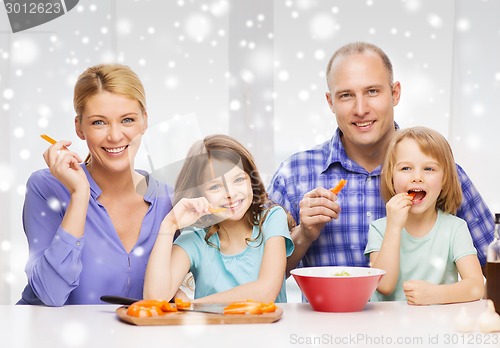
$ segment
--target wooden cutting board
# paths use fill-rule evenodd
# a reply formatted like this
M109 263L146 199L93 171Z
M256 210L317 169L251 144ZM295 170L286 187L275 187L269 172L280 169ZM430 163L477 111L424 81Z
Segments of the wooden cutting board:
M165 325L187 325L210 324L244 324L267 323L272 323L278 321L282 317L283 311L280 307L277 307L276 311L272 313L256 314L233 314L229 315L219 314L214 314L194 312L185 312L183 311L167 313L161 316L140 318L127 315L127 307L124 306L117 309L116 311L118 318L122 321L135 325L142 326Z

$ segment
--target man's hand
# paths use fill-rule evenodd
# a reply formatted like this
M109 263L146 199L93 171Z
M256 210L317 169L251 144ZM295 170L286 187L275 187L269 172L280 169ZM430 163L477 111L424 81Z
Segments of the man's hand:
M312 243L314 241L319 237L321 229L323 228L326 223L338 218L340 211L340 207L336 202L337 196L329 190L324 188L317 188L305 194L299 205L300 209L300 232L304 238Z

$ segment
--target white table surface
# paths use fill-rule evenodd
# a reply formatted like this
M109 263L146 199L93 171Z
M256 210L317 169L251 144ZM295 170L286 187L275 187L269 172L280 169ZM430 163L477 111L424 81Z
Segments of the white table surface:
M276 347L387 347L500 347L500 333L483 334L478 331L470 333L461 333L456 330L455 320L462 308L466 308L467 314L476 320L486 307L485 300L470 303L433 306L410 306L404 302L369 303L363 311L354 313L323 313L313 311L308 304L296 303L281 304L284 314L278 322L270 324L153 326L136 326L120 322L115 315L116 305L84 305L55 308L38 306L24 306L6 305L0 306L0 347L10 348L21 347L39 348L50 347L131 347L135 348L158 347L255 347L259 348Z

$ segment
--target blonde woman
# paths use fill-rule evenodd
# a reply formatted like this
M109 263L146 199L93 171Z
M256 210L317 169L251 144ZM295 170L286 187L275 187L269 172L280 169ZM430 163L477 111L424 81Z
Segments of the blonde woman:
M29 259L26 266L28 283L18 304L44 304L50 306L61 306L67 304L90 304L101 303L100 296L105 294L141 298L146 264L163 218L172 209L166 187L142 171L134 169L134 160L148 123L144 88L138 77L129 67L116 64L91 66L79 76L74 89L75 127L77 136L86 142L90 153L83 164L79 155L71 150L71 141L62 140L49 147L43 155L49 168L34 172L28 180L23 215L24 228L29 244Z

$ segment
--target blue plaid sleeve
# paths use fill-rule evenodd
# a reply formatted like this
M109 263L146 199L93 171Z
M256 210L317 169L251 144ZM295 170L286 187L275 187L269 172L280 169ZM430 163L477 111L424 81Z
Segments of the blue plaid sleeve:
M488 244L494 239L494 217L474 185L463 169L457 164L457 169L462 189L462 196L463 194L462 204L456 215L466 221L472 237L477 253L478 259L483 267L486 263L486 253Z

